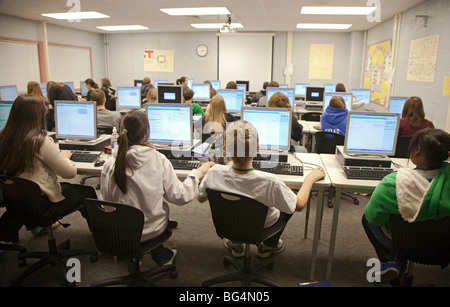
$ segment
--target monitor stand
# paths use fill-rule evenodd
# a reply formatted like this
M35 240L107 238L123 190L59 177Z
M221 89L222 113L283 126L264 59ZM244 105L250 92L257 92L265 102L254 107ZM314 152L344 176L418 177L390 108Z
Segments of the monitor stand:
M366 155L362 154L354 155L349 155L344 152L344 146L336 146L336 158L342 166L352 166L375 167L381 167L390 168L392 160L388 156L384 155L377 156L373 155Z

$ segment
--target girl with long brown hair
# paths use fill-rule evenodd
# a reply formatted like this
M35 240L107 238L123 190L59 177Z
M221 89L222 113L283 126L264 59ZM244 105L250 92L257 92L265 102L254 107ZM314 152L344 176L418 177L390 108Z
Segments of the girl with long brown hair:
M430 121L425 118L425 114L422 101L420 97L413 96L408 98L405 102L402 112L402 117L400 121L399 137L404 136L413 136L419 131L425 128L434 128L434 124Z
M40 86L38 82L34 81L30 81L27 85L27 94L33 95L43 99L45 105L47 109L49 108L49 104L48 100L43 94Z

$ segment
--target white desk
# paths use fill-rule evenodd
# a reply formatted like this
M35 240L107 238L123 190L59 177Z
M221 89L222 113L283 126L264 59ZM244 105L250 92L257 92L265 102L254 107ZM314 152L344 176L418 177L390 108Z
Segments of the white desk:
M298 120L298 121L303 127L303 131L302 146L306 147L307 143L307 139L309 135L312 139L312 141L311 152L315 152L315 140L314 135L319 131L321 131L321 129L316 129L315 126L320 126L321 124L320 122L312 121Z
M326 171L330 178L332 186L336 188L335 202L333 208L333 214L331 231L329 247L328 260L326 274L326 280L330 280L332 264L336 239L338 219L340 206L341 194L344 192L349 192L372 193L381 181L379 180L369 180L347 179L341 165L336 158L334 154L320 154L323 164L325 165ZM396 169L394 163L401 165L403 167L414 167L414 165L407 159L392 158L393 163L392 168ZM314 272L312 271L311 276L311 280L314 280Z

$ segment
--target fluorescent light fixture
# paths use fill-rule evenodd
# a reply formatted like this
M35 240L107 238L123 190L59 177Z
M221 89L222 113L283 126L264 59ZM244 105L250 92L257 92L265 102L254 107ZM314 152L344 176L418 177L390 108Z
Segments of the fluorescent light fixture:
M336 30L348 29L353 25L351 24L330 24L308 23L300 23L296 25L298 29L338 29Z
M225 23L204 23L200 24L191 24L192 27L200 29L217 29L221 28L224 24ZM240 23L231 23L231 26L235 28L243 28L243 25Z
M43 16L56 19L68 19L70 20L87 19L110 18L110 16L100 13L93 11L89 11L85 12L72 12L60 13L56 13L40 14Z
M373 13L378 7L347 7L341 6L337 7L333 6L303 6L301 10L301 14L306 14L329 15L367 15Z
M207 15L229 15L230 13L228 9L224 7L200 7L196 8L171 8L159 9L163 12L169 15L176 16L186 16Z
M149 28L144 26L138 25L119 25L117 26L98 26L97 28L102 30L111 31L120 31L137 30L146 30Z

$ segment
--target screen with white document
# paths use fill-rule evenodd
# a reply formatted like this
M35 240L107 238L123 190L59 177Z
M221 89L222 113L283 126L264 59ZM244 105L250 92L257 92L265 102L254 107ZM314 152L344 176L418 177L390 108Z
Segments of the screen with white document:
M97 117L96 102L90 101L54 101L55 109L55 126L56 138L64 139L85 140L97 140Z
M347 93L337 92L333 93L329 92L326 92L324 95L324 100L323 111L325 111L325 110L329 105L331 98L336 95L340 96L344 99L346 107L347 110L351 110L352 102L352 100L353 98L351 93Z
M267 102L269 102L272 95L277 92L280 92L286 95L288 98L291 105L292 107L294 104L295 99L294 88L287 88L271 87L267 87L266 90Z
M218 95L222 95L224 99L227 111L230 112L240 112L243 105L244 99L245 96L243 91L242 90L232 89L219 89L217 92Z

